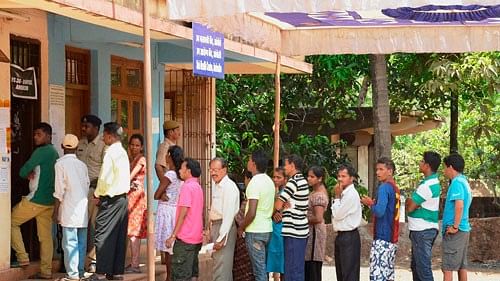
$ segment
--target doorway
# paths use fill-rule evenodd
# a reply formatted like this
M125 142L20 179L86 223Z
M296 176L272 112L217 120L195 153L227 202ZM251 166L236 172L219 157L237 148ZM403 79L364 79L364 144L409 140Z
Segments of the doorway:
M70 47L66 46L66 63L65 86L66 90L65 99L65 132L66 134L70 133L80 137L81 134L81 124L80 120L82 116L90 112L90 52L87 50Z
M10 51L11 63L19 66L24 69L34 66L36 78L36 86L38 90L38 94L37 99L24 99L15 97L11 95L11 150L12 154L11 169L11 206L14 207L23 197L29 193L28 181L19 177L19 171L22 166L29 158L34 148L33 135L33 127L40 122L41 114L41 93L40 46L40 41L11 35L10 38ZM21 230L26 249L30 256L30 260L35 260L39 259L39 243L36 233L36 223L34 219L21 226Z

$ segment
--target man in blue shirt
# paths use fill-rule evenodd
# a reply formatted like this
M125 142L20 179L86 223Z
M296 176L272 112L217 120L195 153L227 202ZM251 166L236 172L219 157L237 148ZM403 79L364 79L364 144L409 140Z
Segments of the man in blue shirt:
M469 209L471 204L472 198L471 190L466 177L462 174L465 166L463 157L455 153L444 158L444 167L443 172L445 176L451 180L448 190L445 203L442 222L443 241L442 244L442 269L444 276L444 281L451 281L453 271L458 271L459 281L463 281L467 280L467 251L469 240L469 236L471 228L469 222Z
M396 169L393 161L385 156L377 160L376 171L377 178L381 184L379 187L376 201L368 197L364 196L360 201L365 205L369 206L374 217L374 239L372 243L370 255L370 281L382 281L395 280L395 273L394 269L399 231L399 220L400 192L393 178Z

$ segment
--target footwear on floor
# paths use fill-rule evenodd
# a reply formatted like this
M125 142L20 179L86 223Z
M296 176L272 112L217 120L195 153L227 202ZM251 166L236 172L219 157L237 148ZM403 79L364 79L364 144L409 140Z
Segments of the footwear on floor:
M78 281L82 279L78 278L74 279L67 277L62 277L54 280L57 281Z
M124 280L124 277L120 275L116 275L106 274L106 279L109 280Z
M96 264L95 262L91 262L88 267L87 272L91 273L95 273L96 271Z
M135 267L131 265L128 265L125 269L125 273L141 273L140 267L138 266Z

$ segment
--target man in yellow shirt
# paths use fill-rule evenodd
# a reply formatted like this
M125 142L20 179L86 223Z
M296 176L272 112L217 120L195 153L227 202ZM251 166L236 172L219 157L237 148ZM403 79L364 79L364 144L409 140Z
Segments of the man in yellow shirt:
M106 279L111 280L117 279L117 275L121 275L124 273L128 222L128 207L127 194L130 188L130 169L128 156L120 141L120 137L123 132L122 128L115 122L104 123L104 131L103 136L105 144L109 146L105 153L96 189L94 193L95 198L94 200L98 207L98 211L96 219L96 225L95 242L97 263L96 266L96 273L101 275L104 274ZM98 276L99 280L103 277Z

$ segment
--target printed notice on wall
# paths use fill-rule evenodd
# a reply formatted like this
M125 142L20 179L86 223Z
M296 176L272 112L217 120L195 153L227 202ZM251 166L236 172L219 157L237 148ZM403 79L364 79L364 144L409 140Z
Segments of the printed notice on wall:
M53 135L52 144L61 144L65 133L65 118L62 117L65 116L65 86L61 85L49 84L49 119L51 124L53 128ZM56 150L62 155L62 150L59 145L55 145Z
M49 87L49 102L51 106L57 105L62 106L64 107L65 103L65 87L61 85L50 84Z
M5 128L0 128L0 154L6 154L8 153L7 138L7 129Z
M9 108L4 107L0 107L0 128L6 128L10 127L10 112Z
M157 117L153 117L152 120L152 134L158 134L159 132L159 118Z
M224 37L222 33L212 31L205 26L197 23L192 23L193 38L192 39L193 65L193 74L203 76L212 77L220 79L224 79Z
M0 163L0 193L8 193L9 189L9 163L2 160ZM5 160L9 156L2 156L1 158Z

